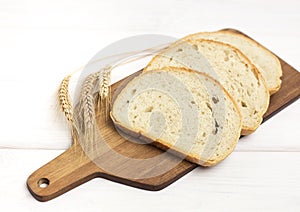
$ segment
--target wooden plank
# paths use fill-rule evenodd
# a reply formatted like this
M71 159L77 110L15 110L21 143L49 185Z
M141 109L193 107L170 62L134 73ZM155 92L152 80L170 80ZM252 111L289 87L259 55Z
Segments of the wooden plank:
M98 111L98 124L104 141L99 141L93 148L92 156L87 157L79 145L73 146L61 155L35 172L28 178L27 185L30 191L35 198L41 201L48 201L89 180L96 177L101 177L135 187L154 191L159 190L164 188L198 166L169 154L163 154L164 152L154 147L131 142L118 134L111 121L102 120L101 111ZM272 97L269 109L265 116L265 121L294 101L300 96L300 73L281 60L283 71L283 81L281 90ZM116 83L112 86L112 92L115 92L117 88L123 81ZM48 185L45 189L40 187L39 182L47 182ZM126 78L127 82L131 78L141 73L139 72ZM159 160L148 160L146 159L159 158ZM151 161L148 163L142 163L140 162Z

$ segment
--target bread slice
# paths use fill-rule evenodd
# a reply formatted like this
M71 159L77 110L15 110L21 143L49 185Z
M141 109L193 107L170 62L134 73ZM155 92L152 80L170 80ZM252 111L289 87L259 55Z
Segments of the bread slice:
M173 68L169 67L159 70L145 72L132 80L124 87L114 99L111 112L111 117L118 128L127 133L137 135L143 140L151 140L155 146L165 149L170 149L178 155L183 155L190 161L205 166L211 166L216 164L228 156L233 150L239 138L241 129L241 115L235 102L227 92L217 81L205 74L190 70L181 68Z
M280 62L278 58L268 50L253 40L240 33L235 32L231 31L217 31L215 32L203 32L190 35L186 36L181 40L190 40L207 39L211 40L220 41L231 45L239 49L242 53L246 55L249 59L256 67L261 74L266 83L266 85L271 95L272 94L279 90L281 85L281 81L282 71Z
M237 103L242 114L242 134L246 135L254 132L261 123L263 114L266 112L269 102L269 93L261 76L256 69L246 57L237 49L227 44L215 41L205 40L188 40L185 42L176 43L153 58L144 70L145 71L160 69L167 66L178 67L184 67L206 73L220 82Z

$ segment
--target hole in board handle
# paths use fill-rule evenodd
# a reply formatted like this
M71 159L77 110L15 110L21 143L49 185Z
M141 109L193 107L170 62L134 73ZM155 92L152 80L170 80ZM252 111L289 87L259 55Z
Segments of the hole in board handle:
M47 178L41 178L37 183L40 188L45 188L49 186L50 182Z

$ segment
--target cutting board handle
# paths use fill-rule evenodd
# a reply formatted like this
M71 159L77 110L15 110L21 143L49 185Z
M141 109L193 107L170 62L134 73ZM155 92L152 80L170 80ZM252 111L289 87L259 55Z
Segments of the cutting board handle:
M74 145L59 156L40 168L32 174L31 174L27 180L27 186L30 192L37 200L42 201L47 201L52 199L96 177L100 174L99 172L99 168L84 154L80 145Z

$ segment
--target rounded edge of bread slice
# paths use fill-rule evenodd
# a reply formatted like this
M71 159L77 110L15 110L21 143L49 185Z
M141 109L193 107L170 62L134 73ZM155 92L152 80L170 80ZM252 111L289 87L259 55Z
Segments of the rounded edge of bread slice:
M171 150L170 152L180 156L191 162L204 166L211 166L215 165L226 158L234 149L239 139L241 130L241 114L237 104L220 83L208 75L204 73L197 72L186 68L168 67L164 67L163 69L145 72L123 85L119 91L115 95L113 99L110 115L116 127L126 134L147 142L165 150ZM140 83L147 79L147 75L158 75L161 73L166 73L179 78L184 84L195 99L193 104L197 106L200 111L198 115L200 120L196 137L194 141L189 141L192 146L188 153L185 148L178 147L174 142L174 137L163 134L159 137L156 135L149 135L146 129L132 126L132 122L128 123L119 117L127 113L121 112L124 105L129 104L130 100L124 100L126 95L131 95L133 90L137 91L140 87L144 87ZM210 99L209 94L204 92L205 87L211 92L216 93L221 92L223 96L224 100L220 100L220 106L223 101L227 114L222 117L224 111L220 110L214 99L219 97L215 97ZM216 152L211 153L209 157L204 155L209 154L201 149L205 143L205 148L216 145ZM140 107L145 110L136 95L132 103L133 104L137 103L136 107ZM207 95L209 103L201 101L197 95ZM150 107L155 111L157 102L145 106ZM219 140L202 140L207 138L211 138L211 136L217 136ZM155 101L155 92L153 91L148 95L153 95L153 101ZM216 115L220 115L220 119L218 118L219 123L216 122ZM173 114L171 118L176 120L177 116ZM223 147L222 152L217 152L220 147ZM213 89L206 87L211 85L215 87ZM190 96L188 94L179 96ZM225 126L229 126L232 128L225 128ZM186 82L191 82L188 86ZM204 109L208 112L204 114ZM211 120L206 120L211 116ZM142 126L145 121L141 121ZM218 132L217 127L221 127ZM128 110L133 108L129 106ZM175 109L171 110L167 111L176 111ZM118 114L116 110L120 110ZM141 115L146 112L141 112ZM204 129L205 125L208 127ZM204 88L200 87L204 85ZM210 130L212 134L209 134ZM202 137L203 135L208 137ZM137 115L136 113L133 117Z
M152 58L152 59L145 68L144 71L159 69L165 66L181 67L186 68L192 69L201 72L209 72L209 75L219 81L222 86L230 93L238 104L240 109L242 113L243 118L242 135L247 135L252 133L258 128L262 121L264 113L267 111L269 103L270 96L265 83L260 73L257 69L245 55L238 49L228 44L218 41L209 40L203 39L193 40L192 39L179 42L173 43L169 48L165 49L161 52ZM232 78L228 75L232 75L235 73L228 73L227 69L222 67L220 70L220 68L216 69L217 74L211 72L211 70L207 67L213 63L217 66L221 61L214 58L214 52L211 59L207 58L207 55L202 55L203 51L200 56L195 56L199 49L196 47L197 51L191 47L197 43L202 43L206 44L210 48L216 45L219 47L226 47L235 54L241 64L246 64L247 70L250 69L249 73L251 73L248 77L256 80L259 87L259 89L254 90L249 94L251 95L257 92L264 95L258 99L260 103L260 108L255 108L254 112L253 112L256 118L252 124L246 124L253 114L251 112L248 117L248 113L244 112L245 110L243 102L243 97L237 95L235 90L239 89L243 90L243 86L238 84L233 89L230 82L228 81ZM186 61L183 62L176 58L175 59L167 52L174 51L170 54L176 54L177 58L185 51L181 49L185 48L185 47L191 50L196 51L188 57L184 55ZM186 58L193 60L200 60L199 64L192 62L191 64L187 64ZM253 107L257 106L257 102L253 101L250 105L246 100L246 105ZM207 59L210 64L205 64L203 57ZM249 83L248 79L243 83ZM164 62L166 64L159 64ZM182 44L183 48L180 48ZM178 51L179 48L181 51Z
M280 89L282 81L281 79L282 75L282 69L280 61L278 57L265 47L260 44L254 40L243 34L237 31L229 30L218 30L220 31L208 32L200 32L188 35L179 40L180 41L188 40L192 39L193 40L204 39L217 41L225 43L230 45L238 49L250 60L253 65L255 65L258 70L261 74L266 83L267 88L270 94L271 95L275 93ZM238 39L234 41L229 41L229 36L225 39L221 37L225 35L226 36L230 35L231 39ZM272 72L270 72L270 65L273 65ZM258 54L262 55L259 58ZM246 49L250 47L249 44L251 49Z

